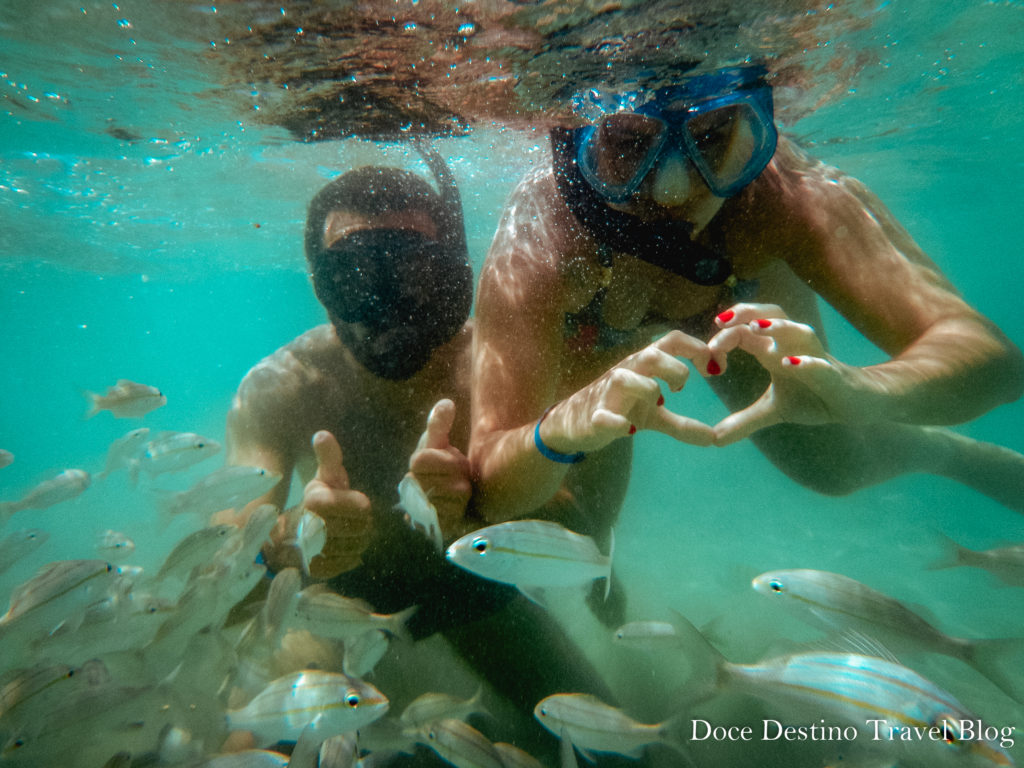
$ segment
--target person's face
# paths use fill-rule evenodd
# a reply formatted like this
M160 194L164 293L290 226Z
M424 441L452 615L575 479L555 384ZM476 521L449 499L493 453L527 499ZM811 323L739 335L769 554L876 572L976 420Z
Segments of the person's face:
M366 369L385 379L398 380L410 378L428 362L436 348L448 340L465 318L458 315L459 299L455 294L461 275L453 273L453 259L438 241L438 226L428 212L412 209L368 217L346 211L334 211L325 218L324 251L314 268L314 284L340 339Z

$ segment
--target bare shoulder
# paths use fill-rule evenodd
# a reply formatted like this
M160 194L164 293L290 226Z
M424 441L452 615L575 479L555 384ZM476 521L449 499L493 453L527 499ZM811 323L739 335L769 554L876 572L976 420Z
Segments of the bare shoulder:
M253 413L299 409L312 398L327 394L323 389L338 381L338 376L351 362L330 324L324 324L306 332L255 364L244 377L235 396L232 410Z
M595 254L598 246L581 230L559 193L552 169L548 166L535 169L523 178L510 195L482 271L480 285L481 309L499 293L509 304L521 306L527 303L549 306L562 304L568 297L555 295L580 283L588 284L597 280Z

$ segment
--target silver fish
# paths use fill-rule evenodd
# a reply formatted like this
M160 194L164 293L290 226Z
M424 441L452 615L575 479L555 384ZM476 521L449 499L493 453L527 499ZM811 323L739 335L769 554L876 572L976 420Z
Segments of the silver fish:
M963 725L979 721L953 697L914 671L888 659L852 653L820 652L799 653L772 658L757 664L736 664L728 662L684 617L678 615L675 626L685 641L696 672L687 686L705 699L724 689L741 691L770 703L780 717L812 717L815 723L823 721L834 727L856 729L857 737L844 737L845 761L854 762L858 759L891 760L907 766L1013 766L1013 761L997 740L979 734L971 738L960 736L970 732ZM894 730L917 738L887 738ZM930 739L929 733L937 733L941 738Z
M9 609L0 619L0 628L9 628L16 624L21 626L30 616L34 624L49 631L73 614L99 599L109 588L116 575L114 566L103 560L71 560L53 562L40 569L32 579L16 588L12 594Z
M1024 693L1013 681L1018 669L1013 663L1024 647L1024 639L969 639L947 635L903 603L842 574L806 569L766 572L754 578L752 584L756 591L783 603L802 618L821 627L855 631L878 639L894 651L925 651L947 655L971 665L1012 697L1022 700Z
M230 509L239 509L266 493L280 481L281 475L259 467L229 466L218 470L202 478L186 491L164 493L159 500L162 512L172 514L190 513L200 516L208 516L220 511Z
M448 547L446 556L449 561L483 578L513 584L525 592L536 588L585 586L595 579L606 578L606 596L610 585L612 553L601 555L593 539L573 532L554 522L538 520L522 520L502 523L474 531L460 538Z
M122 378L102 395L91 392L83 392L89 403L89 409L84 417L89 418L104 410L110 411L115 418L139 418L167 403L166 397L155 387L141 384Z
M114 441L108 449L104 470L96 476L101 480L117 470L130 469L137 466L137 461L144 452L149 439L150 428L142 427L129 432Z
M307 670L277 678L243 708L227 711L227 721L230 729L250 731L258 744L271 744L281 740L297 740L303 729L319 715L322 719L318 726L324 734L333 735L355 731L383 717L388 707L388 699L370 683L338 673Z
M483 686L481 685L473 696L468 699L461 699L445 693L427 693L419 696L406 706L399 719L406 728L418 728L431 722L443 719L455 719L464 720L472 714L490 714L482 704Z
M483 734L463 721L456 719L444 719L423 725L418 733L418 742L430 748L446 761L457 768L503 768L500 756L492 744Z
M131 538L122 532L109 529L97 535L96 549L107 558L115 561L119 559L129 557L134 551L135 545Z
M315 584L301 591L289 623L293 628L305 629L324 638L344 639L353 638L373 630L382 630L393 636L406 636L405 623L417 609L416 605L394 614L379 614L374 612L371 606L361 600L345 597L331 591L323 585Z
M562 693L549 696L541 700L534 709L534 715L541 724L554 735L562 739L568 738L576 749L589 760L594 761L591 752L606 752L619 754L634 758L640 758L645 747L654 744L663 744L678 748L671 735L672 723L668 721L657 724L647 724L636 721L618 708L610 706L591 694L575 693Z
M157 583L176 579L185 581L192 570L201 565L208 565L218 551L229 541L230 535L238 530L236 526L229 524L222 524L199 529L178 542L167 557L154 579Z
M302 574L309 576L309 562L321 552L326 543L327 533L325 521L320 516L303 508L292 530L291 520L295 517L291 517L287 526L288 532L281 542L282 546L289 546L297 550L300 556Z
M13 463L15 457L13 453L9 451L4 449L0 449L0 469L4 468L8 466Z
M78 469L66 469L54 477L40 483L19 500L12 502L0 502L0 524L17 512L29 509L45 509L78 496L90 486L91 478L88 472Z
M42 529L24 529L13 532L0 541L0 574L4 573L14 564L34 552L49 539L49 533Z
M164 473L181 471L211 457L220 451L221 445L216 441L198 434L189 432L167 432L159 435L148 443L145 449L138 458L137 469L153 476Z
M424 534L434 545L438 554L443 551L442 533L436 509L430 502L418 481L412 474L407 474L398 485L399 498L398 509L404 513L410 526L414 529Z
M928 567L932 569L942 569L964 566L980 568L988 571L1001 581L1009 586L1024 587L1024 543L1016 544L984 550L975 550L964 547L948 537L943 537L943 543L946 551L943 556Z

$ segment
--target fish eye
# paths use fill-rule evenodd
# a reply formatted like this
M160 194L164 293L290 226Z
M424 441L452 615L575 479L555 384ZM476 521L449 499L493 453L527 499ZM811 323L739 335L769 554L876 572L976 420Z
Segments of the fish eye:
M355 692L349 692L345 697L345 702L349 707L354 708L358 707L361 700L359 694Z
M436 733L434 730L430 730L427 734L427 738L432 741L437 739Z
M480 555L486 554L489 547L489 539L482 537L478 537L472 540L472 546Z
M106 565L106 569L108 573L113 571L114 570L114 566L112 564L108 563Z
M956 717L948 714L943 714L936 717L932 722L932 726L941 729L942 739L945 743L951 746L957 746L961 744L962 736L960 729L955 725Z
M772 591L776 593L782 593L784 590L784 586L782 582L776 579L774 579L769 582L769 586Z

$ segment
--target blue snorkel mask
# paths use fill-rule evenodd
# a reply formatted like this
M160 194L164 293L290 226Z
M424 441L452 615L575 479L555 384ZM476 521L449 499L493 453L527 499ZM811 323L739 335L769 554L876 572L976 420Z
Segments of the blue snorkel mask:
M764 80L765 70L759 66L730 68L688 79L685 83L648 92L630 92L609 97L592 90L575 99L578 112L597 112L601 115L593 124L574 131L577 166L589 185L608 202L625 203L633 196L666 151L677 150L689 158L714 195L725 198L734 196L757 177L770 162L777 144L771 89Z

